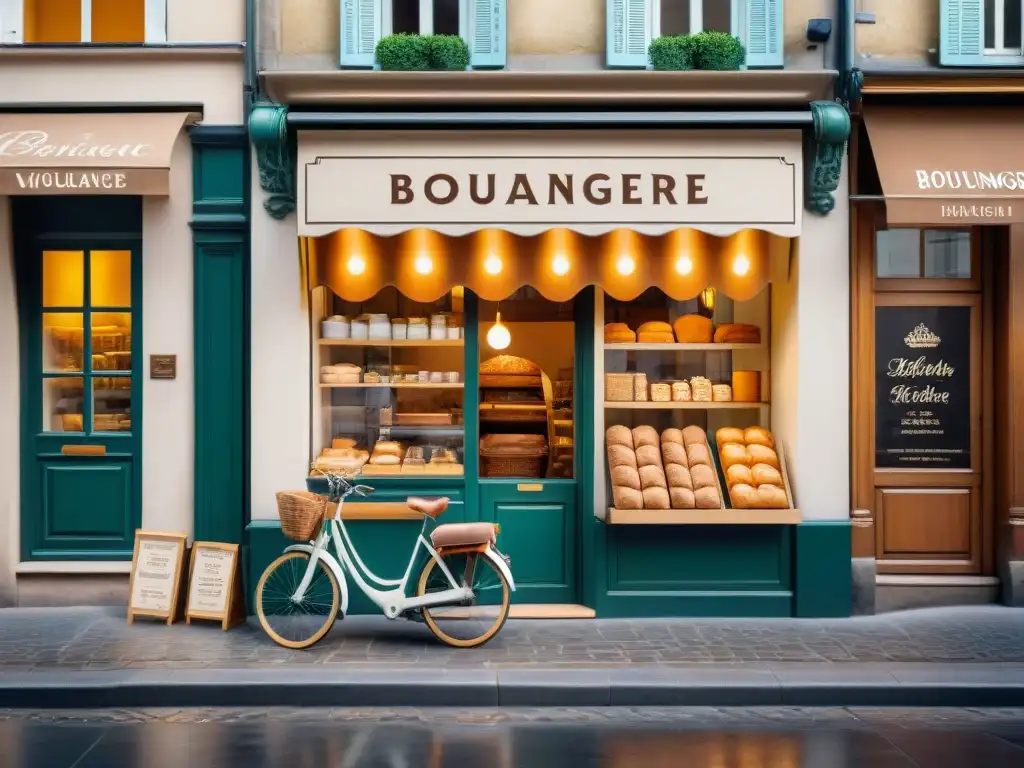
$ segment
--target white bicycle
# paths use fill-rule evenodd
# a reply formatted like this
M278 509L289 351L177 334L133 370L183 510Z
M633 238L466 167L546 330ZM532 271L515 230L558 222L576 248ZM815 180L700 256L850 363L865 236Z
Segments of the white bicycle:
M452 647L478 647L493 638L503 626L510 611L510 594L515 588L508 558L495 549L497 526L491 523L460 523L434 526L427 541L427 526L447 509L449 498L425 499L411 496L407 501L409 508L423 515L423 523L402 579L392 580L380 578L362 561L346 529L342 514L343 502L352 495L365 496L374 491L370 486L354 485L336 475L328 476L332 498L338 497L335 515L324 522L315 541L290 546L264 570L255 592L256 611L262 627L275 642L287 648L300 649L312 646L327 634L338 617L346 614L348 607L348 577L390 619L404 618L424 622L437 638ZM420 573L414 597L407 594L410 578L421 548L429 555ZM329 549L333 541L336 558Z

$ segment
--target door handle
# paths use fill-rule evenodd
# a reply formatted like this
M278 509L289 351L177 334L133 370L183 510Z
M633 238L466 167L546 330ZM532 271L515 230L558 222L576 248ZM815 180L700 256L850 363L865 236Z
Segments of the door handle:
M64 445L61 449L62 454L68 456L106 456L106 446L100 445Z

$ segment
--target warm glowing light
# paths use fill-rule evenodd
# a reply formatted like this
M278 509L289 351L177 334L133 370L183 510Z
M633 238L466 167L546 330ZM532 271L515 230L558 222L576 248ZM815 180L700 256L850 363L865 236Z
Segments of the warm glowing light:
M414 268L417 273L421 275L427 275L432 272L433 266L431 258L426 255L421 255L416 258L414 264Z
M366 267L366 263L364 258L358 255L352 255L347 262L347 269L350 274L358 276L364 274Z
M484 268L487 273L491 275L498 275L502 270L502 261L497 255L490 255L485 261Z
M621 275L626 276L632 274L635 269L635 261L630 255L621 255L616 264L616 268Z
M511 337L510 332L506 326L501 323L500 312L497 312L495 324L490 328L487 334L487 342L492 349L499 350L507 349L511 341Z
M552 261L552 269L555 274L559 276L564 276L570 271L570 264L568 258L562 254L556 255Z
M744 255L738 255L733 262L733 271L738 276L743 276L748 273L751 265L748 257Z
M683 255L678 258L675 264L676 271L681 275L687 275L691 273L693 268L693 263L691 257Z

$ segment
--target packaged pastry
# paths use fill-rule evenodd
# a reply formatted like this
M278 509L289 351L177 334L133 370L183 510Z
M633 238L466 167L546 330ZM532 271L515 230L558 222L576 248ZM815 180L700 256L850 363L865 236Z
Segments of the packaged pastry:
M636 333L623 323L607 323L604 328L604 341L606 344L615 343L635 343L637 340Z
M699 376L691 377L690 384L691 394L693 402L712 402L712 385L710 380L705 377Z
M434 371L429 373L429 383L436 384L440 384L444 382L444 374L439 371Z
M712 387L712 401L717 402L732 402L732 387L727 384L714 384Z
M605 400L611 402L628 402L634 400L634 384L635 374L631 373L605 373Z
M671 400L674 402L687 402L691 401L691 391L689 383L686 381L676 381L671 383Z
M350 321L348 317L343 315L332 315L321 322L321 337L325 339L346 339L350 337Z
M395 340L406 340L408 337L408 321L404 318L396 318L391 321L391 326L392 338Z
M379 373L374 371L368 371L363 375L363 379L364 383L368 383L377 384L381 383L381 378Z
M647 377L645 373L636 373L633 378L634 396L634 400L638 402L644 402L648 400L648 388Z
M761 339L760 328L756 325L737 323L732 323L728 324L721 324L715 328L714 335L714 343L750 343L755 344L760 343Z
M671 386L667 383L657 382L650 385L650 394L652 402L671 402Z
M355 340L365 340L369 338L369 315L361 315L352 320L350 327L351 338Z
M681 315L673 324L673 329L676 341L680 343L711 343L713 335L713 324L711 319L697 314Z

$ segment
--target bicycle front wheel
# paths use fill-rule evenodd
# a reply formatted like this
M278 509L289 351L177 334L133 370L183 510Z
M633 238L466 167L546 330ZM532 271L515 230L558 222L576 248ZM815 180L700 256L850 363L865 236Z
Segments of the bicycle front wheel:
M312 646L326 635L336 620L340 606L340 590L334 574L320 559L308 586L297 600L295 596L309 566L310 558L309 553L296 551L283 554L268 566L258 582L255 597L257 615L264 630L277 644L290 649L304 649Z
M441 554L442 560L458 586L467 586L473 589L474 595L472 599L455 604L425 607L421 611L427 626L438 639L451 646L465 648L481 646L494 637L504 624L510 612L510 588L503 574L489 558L478 552ZM453 588L434 558L430 557L425 564L419 580L418 596L441 593Z

